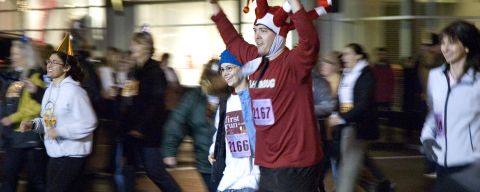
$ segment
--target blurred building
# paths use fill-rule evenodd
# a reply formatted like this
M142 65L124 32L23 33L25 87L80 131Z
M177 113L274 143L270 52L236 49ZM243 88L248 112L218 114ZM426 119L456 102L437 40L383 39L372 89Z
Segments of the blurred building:
M197 84L201 66L224 49L224 45L213 23L209 18L209 9L204 0L15 0L0 0L0 32L17 33L23 32L37 40L53 44L57 43L65 31L73 32L78 47L95 48L97 55L101 55L106 47L113 46L127 51L132 33L138 32L143 25L147 25L154 36L157 55L166 52L171 53L171 64L179 74L182 84L189 85ZM372 52L375 47L387 47L389 56L391 63L398 63L400 57L418 55L419 45L428 32L437 32L448 23L458 19L465 19L480 24L480 0L333 0L337 5L338 10L316 21L321 41L321 52L326 53L332 50L338 50L351 42L356 42L364 45L368 52ZM237 29L241 31L247 41L254 43L252 25L254 18L253 11L247 14L241 12L246 0L219 0L225 12ZM295 33L290 33L287 39L287 46L291 47L297 41ZM315 0L301 0L309 10L315 6ZM284 0L269 0L269 5L280 5Z

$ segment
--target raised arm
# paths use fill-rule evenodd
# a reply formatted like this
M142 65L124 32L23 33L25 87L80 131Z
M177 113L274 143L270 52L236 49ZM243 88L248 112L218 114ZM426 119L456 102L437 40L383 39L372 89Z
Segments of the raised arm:
M293 15L292 13L291 19L298 33L299 40L298 44L292 51L289 60L290 67L297 72L299 76L305 76L309 74L315 63L317 59L320 46L318 35L312 20L309 19L307 14L298 0L287 0L291 4Z
M258 51L255 45L252 45L246 42L242 37L236 30L233 25L228 19L222 10L220 6L216 0L207 0L207 4L209 4L212 10L212 14L211 18L215 23L220 34L228 50L239 59L241 63L245 63L257 57Z

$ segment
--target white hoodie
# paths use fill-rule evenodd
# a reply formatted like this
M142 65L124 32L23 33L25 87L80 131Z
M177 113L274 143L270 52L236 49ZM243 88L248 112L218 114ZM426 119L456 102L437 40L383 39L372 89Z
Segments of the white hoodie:
M51 84L47 89L42 100L42 117L44 114L46 105L49 101L54 103L54 112L57 121L54 129L56 130L59 136L56 140L50 139L45 136L44 141L47 152L50 157L83 157L91 154L93 136L93 132L96 128L97 120L96 116L86 92L83 88L81 88L79 83L75 81L69 76L68 76L57 85Z

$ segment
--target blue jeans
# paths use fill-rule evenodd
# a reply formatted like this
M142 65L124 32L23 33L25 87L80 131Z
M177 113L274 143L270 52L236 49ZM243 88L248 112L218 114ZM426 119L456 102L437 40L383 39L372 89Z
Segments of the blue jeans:
M245 188L241 189L227 189L223 191L218 191L221 192L256 192L256 190L251 188Z

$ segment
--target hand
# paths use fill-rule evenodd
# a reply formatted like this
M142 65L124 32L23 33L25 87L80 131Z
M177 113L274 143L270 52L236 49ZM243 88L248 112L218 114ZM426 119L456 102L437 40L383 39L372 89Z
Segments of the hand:
M214 15L214 16L218 14L221 10L221 8L219 4L218 5L218 0L206 0L209 5L211 5L212 15Z
M328 122L330 126L335 126L340 125L345 123L345 122L342 118L337 115L330 115L328 119Z
M128 132L128 136L129 135L135 138L142 138L144 135L140 132L136 130L131 130Z
M292 13L295 13L301 9L302 5L299 0L287 0L289 4L290 4L292 9Z
M52 128L48 129L47 128L46 136L47 134L47 138L52 139L56 139L58 138L58 134L56 130Z
M435 162L437 162L437 155L435 153L433 148L441 149L441 148L438 144L434 139L428 139L424 141L423 140L423 145L424 153L427 158L427 159L431 160Z
M33 129L33 123L34 122L25 120L21 122L19 127L19 131L21 132L25 132L30 131Z
M29 80L23 80L24 83L27 90L31 93L36 93L38 89L38 87Z
M1 122L3 126L10 126L12 123L11 119L9 117L5 117L1 119L0 122Z
M208 161L209 161L212 166L213 164L216 160L216 158L215 160L213 154L209 154L211 155L208 155Z
M164 159L163 157L163 162L169 167L176 167L177 163L176 157L165 157Z

